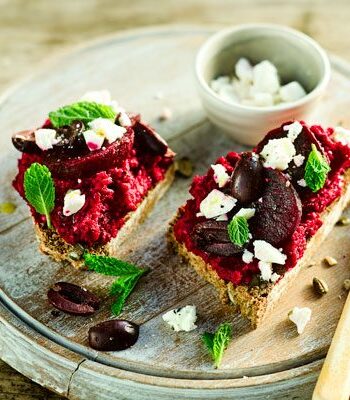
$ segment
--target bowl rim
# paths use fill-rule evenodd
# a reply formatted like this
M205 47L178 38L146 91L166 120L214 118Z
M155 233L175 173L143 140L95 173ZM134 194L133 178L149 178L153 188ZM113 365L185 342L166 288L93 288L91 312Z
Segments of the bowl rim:
M330 81L331 69L330 62L326 52L314 39L298 30L280 24L258 23L242 24L220 30L209 37L202 45L197 53L195 61L195 75L200 87L213 99L228 110L236 109L242 111L250 111L262 114L278 111L283 111L302 106L317 98L325 89ZM265 29L276 32L282 32L291 36L299 38L315 49L321 61L324 70L323 75L315 87L303 97L299 100L277 105L260 107L230 102L222 98L212 90L204 78L201 72L204 57L210 46L216 41L220 39L242 31L253 30L256 29Z

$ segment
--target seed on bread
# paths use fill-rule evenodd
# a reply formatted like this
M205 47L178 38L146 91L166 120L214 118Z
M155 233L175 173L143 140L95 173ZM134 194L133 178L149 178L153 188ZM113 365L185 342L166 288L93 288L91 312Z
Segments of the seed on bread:
M345 226L350 225L350 218L346 217L342 217L338 220L337 224L340 225Z
M343 286L345 290L349 291L350 289L350 279L345 279L343 283Z
M328 256L324 258L324 262L330 266L333 266L337 264L338 263L336 259L334 257Z
M314 277L313 280L313 287L315 291L317 294L322 296L328 292L329 290L327 283L323 280L316 277Z

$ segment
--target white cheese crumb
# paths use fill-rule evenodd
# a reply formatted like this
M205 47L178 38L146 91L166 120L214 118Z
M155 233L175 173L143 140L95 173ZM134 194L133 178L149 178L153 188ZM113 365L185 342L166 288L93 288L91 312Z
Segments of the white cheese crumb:
M348 129L346 129L340 126L339 126L334 129L333 137L336 141L340 142L345 145L350 145L350 130Z
M110 119L102 118L97 118L89 123L89 127L96 133L103 136L107 139L109 143L113 143L116 140L120 138L125 134L127 130L123 127L117 125L112 121Z
M288 165L292 160L296 153L295 146L289 138L282 138L278 139L272 139L265 145L260 155L265 159L264 166L269 167L283 171L288 167Z
M274 99L271 93L263 93L257 92L259 93L254 93L252 97L252 105L260 107L272 106L274 103Z
M104 135L96 132L92 130L86 130L83 134L86 144L90 151L94 151L100 149L102 146L105 139Z
M227 214L223 214L214 219L217 221L226 221L228 220L228 216Z
M249 264L253 261L254 255L253 253L246 249L243 251L242 260L243 262Z
M248 82L252 82L253 80L253 68L248 59L241 57L237 62L235 66L235 72L237 77L242 81Z
M217 217L223 214L227 213L232 210L238 200L215 189L209 193L205 199L203 199L200 205L200 211L207 219Z
M160 113L159 120L162 121L169 120L172 116L172 112L170 108L166 107L165 106L162 110L161 115Z
M305 157L300 154L297 155L293 157L294 164L298 167L302 166L304 162L305 158Z
M230 83L230 78L227 76L221 76L215 79L210 82L211 89L218 93L220 89L221 88L226 85Z
M280 85L278 74L276 67L270 62L268 60L264 60L253 67L253 87L256 92L260 92L273 94L279 91Z
M53 148L53 145L57 144L59 141L56 137L56 130L52 129L48 129L42 128L41 129L37 129L34 133L35 137L35 141L37 145L41 150L45 151Z
M235 215L235 216L244 217L247 219L248 219L252 218L255 214L255 208L241 208Z
M311 309L307 307L302 308L296 307L294 307L292 311L291 311L289 315L289 319L296 325L298 334L302 334L308 322L310 321L311 317Z
M69 190L66 194L64 198L64 200L63 215L68 216L69 216L76 213L77 212L84 206L85 202L85 195L82 195L80 189L75 189L77 190Z
M272 264L269 262L260 261L259 260L258 265L261 275L261 279L265 281L270 281L272 274Z
M287 179L285 186L288 187L291 185L291 182L288 180Z
M302 187L306 187L307 185L305 179L301 179L297 181L297 184Z
M283 102L291 102L296 101L300 99L305 96L306 96L306 93L304 89L300 84L299 82L293 81L285 85L280 88L279 93L280 97Z
M219 96L226 101L235 103L239 101L239 99L232 85L230 84L220 87L220 88L218 92Z
M197 328L195 324L197 318L196 313L196 306L187 305L187 306L169 311L167 313L163 314L162 319L172 327L176 332L183 331L189 332Z
M212 170L213 168L214 174L214 179L216 183L218 183L219 188L222 188L228 181L230 177L227 173L226 168L221 164L214 164L216 165L211 165Z
M293 143L296 138L297 138L302 131L303 130L303 126L301 125L299 121L294 121L293 123L288 125L284 125L283 129L284 131L288 131L287 136Z
M275 283L280 277L280 275L276 273L273 273L270 279L272 283Z
M253 243L255 256L257 259L266 263L274 263L282 265L284 265L286 260L287 256L280 251L269 243L263 240L255 240Z
M120 108L119 117L118 115L118 120L119 124L123 127L127 127L132 125L131 121L129 117L123 108Z

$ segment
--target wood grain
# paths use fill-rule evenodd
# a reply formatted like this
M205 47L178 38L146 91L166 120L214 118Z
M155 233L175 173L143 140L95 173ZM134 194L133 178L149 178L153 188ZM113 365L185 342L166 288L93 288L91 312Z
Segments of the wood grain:
M0 79L0 87L9 86L13 80L32 72L33 68L42 64L43 60L59 50L67 48L84 40L117 30L136 26L172 22L189 23L194 22L210 24L222 23L227 24L256 21L267 22L281 22L298 28L311 35L332 51L350 60L350 50L343 38L347 33L347 24L350 14L350 5L344 1L329 2L325 1L295 1L291 3L276 1L241 0L228 2L222 0L217 2L207 1L188 1L181 4L177 1L169 1L161 7L157 7L155 0L144 0L131 3L122 0L117 2L107 1L77 0L73 4L67 0L57 3L40 0L30 3L24 0L1 0L0 5L0 47L2 54L0 61L2 72ZM16 398L37 399L35 390L22 390L10 373L7 379L10 385L12 381ZM348 107L345 103L338 108L346 115ZM22 207L23 215L18 217L20 221L26 216L26 210ZM13 192L8 190L6 197L12 200ZM0 228L7 229L3 223L1 219ZM80 12L84 2L84 13ZM13 109L17 114L21 108ZM8 163L1 162L2 167ZM24 204L18 200L18 204ZM42 109L36 111L41 113Z

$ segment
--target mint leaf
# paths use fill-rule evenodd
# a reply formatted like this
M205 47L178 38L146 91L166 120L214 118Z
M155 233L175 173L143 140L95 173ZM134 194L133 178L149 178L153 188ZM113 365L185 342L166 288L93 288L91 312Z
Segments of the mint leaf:
M86 124L97 118L105 118L109 119L114 120L116 115L115 111L113 111L112 107L107 105L94 103L94 102L81 101L73 104L62 107L55 111L49 112L49 118L52 124L56 128L66 125L70 125L73 121L78 120L82 121Z
M113 283L110 289L110 294L113 296L118 296L116 301L112 305L112 312L116 317L120 314L125 303L125 302L133 290L143 273L137 274L119 278Z
M148 269L139 268L132 264L112 257L95 255L96 254L84 253L84 259L85 263L89 270L108 276L118 276L118 279L114 281L110 289L110 296L117 296L116 300L112 305L112 313L117 316L121 313L123 306L139 280L148 270Z
M89 269L98 273L110 276L121 276L134 274L138 273L143 270L134 265L125 261L120 260L113 257L103 256L93 254L89 253L84 253L84 260Z
M228 225L228 231L229 237L232 242L233 243L240 246L244 245L249 239L249 228L248 223L246 218L242 216L234 216Z
M52 227L51 223L50 214L54 207L55 197L55 191L54 182L52 178L50 170L45 166L38 163L33 163L26 171L24 177L24 183L25 197L38 213L46 216L48 229Z
M314 144L311 144L312 149L308 157L307 162L305 167L305 171L304 178L307 185L314 193L321 189L324 185L326 181L328 173L331 169L327 161L323 155L319 152Z
M209 351L213 359L214 363L217 368L220 366L223 354L229 343L232 339L232 328L231 324L227 323L222 323L214 334L206 332L203 334L202 339L203 342Z

